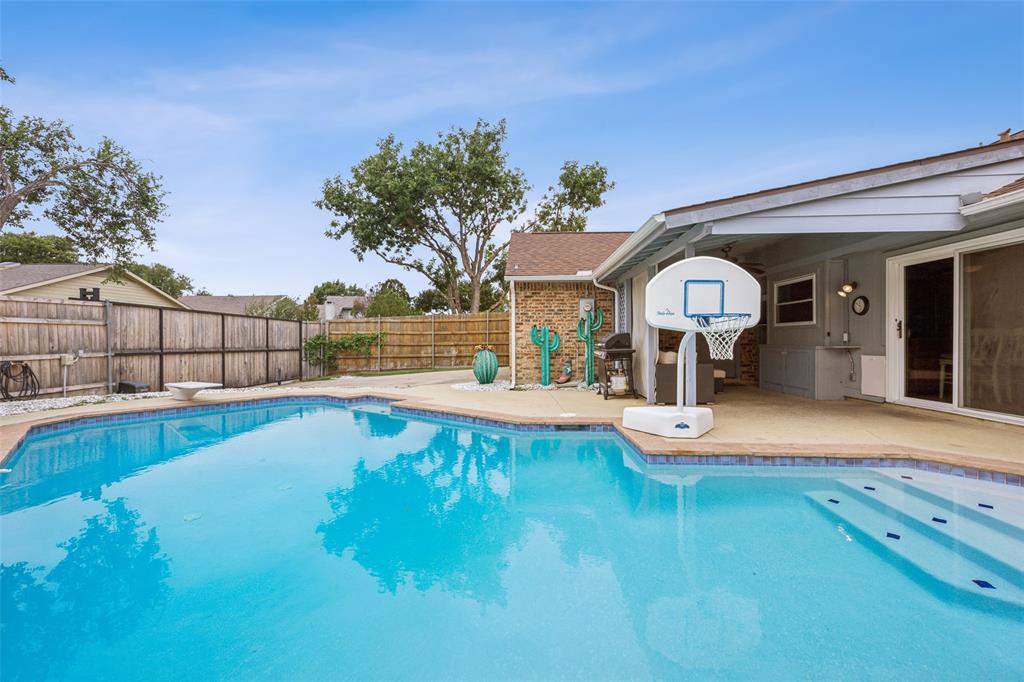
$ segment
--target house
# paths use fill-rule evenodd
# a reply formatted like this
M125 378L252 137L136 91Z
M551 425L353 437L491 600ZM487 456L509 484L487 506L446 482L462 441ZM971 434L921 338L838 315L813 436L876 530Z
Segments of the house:
M188 309L188 305L179 301L130 272L123 272L117 281L110 280L112 266L93 264L23 264L6 262L0 264L0 296L13 296L39 298L91 300L107 300L120 303L183 309Z
M194 310L207 312L238 315L249 315L253 309L269 307L278 301L288 297L284 295L222 295L218 296L208 295L189 295L178 298L181 303Z
M364 296L349 296L338 295L325 297L325 303L317 306L319 320L324 321L334 319L350 319L363 316L368 304L368 299Z
M734 381L749 381L763 389L818 399L858 398L884 401L1024 424L1024 290L1014 278L1024 260L1024 133L1005 132L993 143L847 174L664 210L655 214L591 267L582 256L574 279L568 271L577 264L530 274L528 261L560 247L548 234L510 244L508 279L512 284L512 362L515 381L535 382L536 348L520 342L538 316L520 309L527 288L545 287L550 297L588 296L597 289L616 292L597 303L614 309L615 329L632 332L634 372L641 393L654 401L657 353L677 349L678 335L651 329L643 318L645 285L660 269L682 258L704 255L730 258L744 265L762 283L762 324L745 332L737 342L734 361L714 363ZM604 254L610 238L602 233L574 234L573 252ZM575 323L575 305L564 304L544 311L545 322L567 329Z

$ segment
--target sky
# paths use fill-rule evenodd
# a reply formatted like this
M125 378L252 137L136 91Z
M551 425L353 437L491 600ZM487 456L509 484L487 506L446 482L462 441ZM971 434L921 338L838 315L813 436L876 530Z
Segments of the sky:
M1024 3L678 3L600 4L203 2L11 2L0 1L0 61L18 82L0 89L0 99L16 113L65 119L84 143L113 137L164 179L168 207L154 250L140 260L169 264L215 294L286 294L303 298L316 283L335 278L365 286L396 276L414 292L426 287L425 279L369 256L358 262L348 241L323 236L331 216L313 206L326 177L344 176L389 133L408 144L478 120L507 119L509 163L524 170L537 200L567 160L603 162L616 186L590 220L592 230L635 230L651 215L672 207L992 142L1000 130L1024 128Z

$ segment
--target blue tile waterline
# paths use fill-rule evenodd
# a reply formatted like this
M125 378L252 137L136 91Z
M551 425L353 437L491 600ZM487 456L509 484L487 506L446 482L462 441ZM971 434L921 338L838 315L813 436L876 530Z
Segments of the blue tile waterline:
M992 606L959 603L963 592L937 593L927 579L849 539L803 500L808 489L831 490L839 473L803 467L799 476L752 467L663 468L647 472L622 439L609 431L529 431L402 414L385 415L348 406L293 401L107 424L89 424L30 438L1 491L4 605L5 634L2 677L82 679L322 679L339 673L358 679L636 678L703 679L900 676L904 679L951 679L973 673L1005 678L1021 623ZM902 643L910 636L928 656L908 656Z
M835 457L798 455L701 455L649 454L644 452L610 424L530 424L394 405L397 400L367 395L346 397L328 396L286 396L200 405L74 418L32 427L15 447L7 462L13 461L26 440L34 434L43 434L91 424L124 423L192 414L200 414L204 411L249 406L259 407L282 403L302 403L347 406L366 404L389 406L394 413L441 421L523 432L557 432L574 431L615 433L622 441L623 445L648 464L751 466L790 466L880 468L908 468L1016 486L1024 487L1024 476L969 467L955 467L942 463L916 459ZM910 475L900 475L903 480L914 480Z

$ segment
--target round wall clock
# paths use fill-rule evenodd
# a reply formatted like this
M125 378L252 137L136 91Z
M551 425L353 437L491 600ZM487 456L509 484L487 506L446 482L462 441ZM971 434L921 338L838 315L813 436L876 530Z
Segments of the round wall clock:
M859 296L852 300L851 306L854 313L858 315L863 315L867 313L870 305L868 299L864 296Z

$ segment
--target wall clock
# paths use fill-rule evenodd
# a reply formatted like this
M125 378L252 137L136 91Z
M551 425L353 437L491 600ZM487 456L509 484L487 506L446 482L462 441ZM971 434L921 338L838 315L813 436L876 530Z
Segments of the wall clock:
M865 315L868 311L870 306L869 301L865 296L859 296L852 300L851 306L854 313L858 315Z

